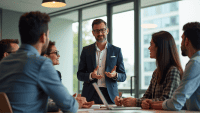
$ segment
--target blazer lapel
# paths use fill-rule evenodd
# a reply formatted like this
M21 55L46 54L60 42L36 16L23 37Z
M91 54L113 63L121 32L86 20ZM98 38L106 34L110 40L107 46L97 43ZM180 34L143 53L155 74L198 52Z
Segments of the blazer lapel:
M92 47L92 51L93 49L92 54L92 61L94 69L95 69L97 65L96 64L96 53L95 42Z
M110 56L111 48L111 44L107 42L108 43L107 47L108 45L107 50L107 54L106 59L105 70L108 71L107 68L108 65L110 60Z

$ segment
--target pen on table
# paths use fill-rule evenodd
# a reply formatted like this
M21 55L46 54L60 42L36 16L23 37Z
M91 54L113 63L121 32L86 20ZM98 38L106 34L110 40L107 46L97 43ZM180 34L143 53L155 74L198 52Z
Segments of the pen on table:
M122 106L122 101L123 99L121 94L119 97L120 101L119 101Z

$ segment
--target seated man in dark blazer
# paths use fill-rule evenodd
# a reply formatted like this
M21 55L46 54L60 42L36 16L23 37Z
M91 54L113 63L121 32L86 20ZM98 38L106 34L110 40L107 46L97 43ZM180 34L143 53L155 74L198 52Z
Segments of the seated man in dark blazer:
M83 48L80 59L79 68L77 74L78 80L83 81L84 81L82 93L82 96L86 97L87 101L95 101L95 104L102 104L102 102L94 88L92 84L94 82L96 82L100 88L100 89L108 103L110 104L114 104L114 98L119 95L118 92L117 81L122 82L126 81L126 76L121 49L107 42L107 35L109 31L109 29L108 29L105 21L101 19L97 19L93 21L92 26L93 31L92 32L96 40L96 42L95 43L90 45Z

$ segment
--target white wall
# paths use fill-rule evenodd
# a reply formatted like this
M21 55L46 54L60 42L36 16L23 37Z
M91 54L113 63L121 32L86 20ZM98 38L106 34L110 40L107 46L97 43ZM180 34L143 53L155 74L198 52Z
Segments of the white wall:
M23 13L17 12L12 11L3 9L2 14L2 39L19 39L20 42L20 36L18 28L18 25L20 17Z
M68 90L71 95L73 92L73 38L72 23L74 22L69 20L57 18L51 18L51 22L49 24L49 28L50 34L49 39L56 42L56 46L57 48L60 53L60 59L59 57L60 64L57 66L54 67L61 72L62 78L62 82L64 85Z

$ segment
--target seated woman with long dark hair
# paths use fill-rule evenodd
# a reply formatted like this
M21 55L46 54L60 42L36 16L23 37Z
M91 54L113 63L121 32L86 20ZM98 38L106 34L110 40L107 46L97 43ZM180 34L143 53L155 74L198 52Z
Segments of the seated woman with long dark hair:
M149 108L149 106L146 106L146 102L154 100L159 101L163 101L163 100L171 98L173 93L175 90L179 85L181 78L182 78L183 70L181 66L179 55L176 46L174 39L170 33L166 31L162 31L155 33L152 35L152 39L150 43L150 47L148 48L150 51L150 58L156 59L156 65L157 67L153 73L151 81L149 86L142 98L138 99L139 98L132 98L132 97L121 99L117 96L115 98L115 104L119 106L123 105L126 106L136 106L141 107L145 109Z

